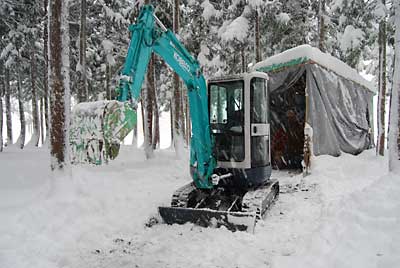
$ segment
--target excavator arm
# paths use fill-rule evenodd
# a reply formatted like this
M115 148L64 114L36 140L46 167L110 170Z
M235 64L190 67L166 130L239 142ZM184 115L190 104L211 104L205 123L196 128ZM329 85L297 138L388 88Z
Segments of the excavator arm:
M174 34L163 25L154 14L154 7L147 5L142 8L136 24L129 27L132 36L125 63L121 74L118 101L129 101L135 106L139 98L144 78L150 58L153 52L160 56L179 76L187 86L191 120L192 122L192 132L190 161L191 175L198 189L209 189L214 188L210 178L216 165L216 161L213 155L213 149L210 131L208 111L208 100L206 82L202 74L199 64L184 47Z

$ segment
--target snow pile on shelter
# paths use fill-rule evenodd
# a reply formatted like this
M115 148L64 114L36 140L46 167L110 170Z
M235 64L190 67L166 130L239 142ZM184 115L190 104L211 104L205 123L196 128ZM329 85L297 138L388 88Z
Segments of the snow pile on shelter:
M309 45L300 45L300 46L287 50L279 54L273 56L263 61L256 64L253 68L258 71L267 72L280 70L286 67L303 64L311 63L315 63L332 71L346 79L351 80L361 85L372 92L376 93L377 90L375 85L365 79L354 69L340 60L326 53L322 52L318 49Z
M268 73L271 110L271 141L273 142L275 130L283 125L283 128L290 128L291 123L286 119L288 110L294 111L300 124L305 127L303 140L307 141L307 134L310 139L310 145L303 143L316 155L327 154L337 156L343 152L357 154L373 145L372 120L373 111L372 99L377 90L372 83L366 80L356 71L343 62L336 58L308 45L302 45L286 51L255 64L254 70Z

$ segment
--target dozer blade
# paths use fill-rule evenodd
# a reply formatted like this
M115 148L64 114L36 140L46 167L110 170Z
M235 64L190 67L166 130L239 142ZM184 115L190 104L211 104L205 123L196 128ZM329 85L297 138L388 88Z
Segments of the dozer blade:
M179 207L158 207L159 213L165 223L170 224L183 224L188 222L193 223L200 226L207 227L217 227L225 226L228 230L233 231L247 231L253 233L256 221L256 212L237 212L219 211L208 209L183 208Z

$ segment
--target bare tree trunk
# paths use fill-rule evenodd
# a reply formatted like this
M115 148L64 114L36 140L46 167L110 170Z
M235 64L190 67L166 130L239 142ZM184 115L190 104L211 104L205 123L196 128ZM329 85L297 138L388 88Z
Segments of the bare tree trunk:
M3 64L4 63L0 62L0 81L1 79L0 86L0 152L4 151L3 150L3 98L5 90L5 82L3 78Z
M153 122L154 126L153 131L153 142L152 140L153 149L158 149L160 144L160 136L159 117L159 110L156 91L155 89L153 92L153 110L154 108L153 115ZM155 79L155 68L153 68L153 76ZM156 84L154 81L154 88Z
M170 103L170 130L171 134L170 132L171 138L171 146L173 145L174 137L174 121L175 123L173 116L173 103L171 98Z
M173 79L174 90L173 97L173 106L172 104L173 110L173 120L174 118L173 127L174 131L173 132L173 138L174 146L175 150L179 149L179 139L181 139L182 135L182 123L180 119L181 119L181 103L179 81L179 76L175 73L174 72Z
M377 154L383 156L385 147L385 113L386 91L386 18L383 18L379 26L379 77L378 81L379 89L378 106L377 104L378 112L377 110L378 116L378 127L377 150ZM385 4L385 0L382 0L382 3Z
M148 73L153 72L153 57L152 55L148 64L146 76L144 83L144 87L141 93L141 100L142 122L144 140L143 147L144 145L145 154L147 159L152 157L152 106L148 104L151 102L150 93L148 93L152 90L148 88L152 86L148 80L154 78ZM150 0L145 0L143 4L150 4ZM149 120L149 115L151 116Z
M173 95L173 106L172 104L173 111L173 117L174 121L173 128L174 129L173 134L173 139L174 149L179 157L183 147L182 140L183 131L182 126L183 120L181 102L181 96L179 76L174 72L173 79L174 90ZM173 25L173 29L174 33L179 33L179 13L180 15L179 8L179 0L174 0Z
M106 98L107 100L111 100L112 98L112 94L110 85L111 81L111 75L110 66L107 62L106 64L106 89L105 87L106 94Z
M135 124L133 128L133 131L132 144L136 149L137 145L137 124Z
M318 23L319 29L319 37L318 41L319 41L318 45L319 49L323 52L325 52L325 35L326 31L325 20L325 6L326 0L319 0Z
M180 105L181 109L180 113L181 117L180 121L181 123L182 137L185 144L186 146L187 144L186 136L187 132L186 129L186 125L185 114L186 116L185 109L185 100L186 100L185 96L187 93L187 91L182 90L183 88L182 82L180 80L180 86L181 92L180 90L181 100Z
M146 115L145 118L146 122L145 127L146 128L144 140L146 158L152 158L153 156L153 106L154 108L153 100L154 90L155 92L154 85L154 55L151 55L146 76L147 76L146 83L147 83L146 87L145 110Z
M146 90L146 86L141 92L141 101L140 99L141 104L141 108L142 122L142 127L144 138L146 134L145 135L146 130L145 125L145 102L144 95L146 94L144 94L147 89Z
M49 55L50 60L49 87L51 90L51 126L50 130L51 150L52 161L51 166L52 170L62 170L67 165L66 161L68 160L67 151L67 142L66 131L67 127L66 120L66 114L69 108L67 107L66 100L66 94L68 94L68 88L66 88L68 79L63 60L68 60L65 56L66 51L65 50L68 45L64 43L66 40L68 32L68 26L65 21L64 12L68 13L66 9L69 0L54 0L50 2L49 17L50 46Z
M22 97L23 99L22 93L22 89L21 72L20 67L16 67L18 68L17 73L17 86L18 94L19 114L20 118L21 130L20 135L17 142L20 148L23 149L25 144L26 128L26 124L24 111L23 102Z
M138 144L137 143L137 139L138 127L136 123L133 128L133 134L132 141L132 145L136 148ZM135 21L136 17L138 13L137 14L138 9L136 8L135 7L132 13L131 11L131 15L129 19L131 24L133 24ZM130 36L129 36L130 38L132 37ZM143 113L143 110L142 111Z
M36 68L35 57L33 47L30 52L30 63L31 81L32 107L33 127L33 131L32 140L33 144L37 147L39 143L40 136L40 132L38 108L38 103L36 87Z
M188 146L190 146L191 140L191 124L190 111L189 100L187 94L186 108L186 128L187 138Z
M44 56L44 67L45 67L43 80L44 82L44 107L45 123L46 135L42 142L44 143L48 139L50 131L49 130L50 123L49 112L49 96L48 77L48 73L49 69L48 68L49 64L48 59L49 61L48 54L49 45L48 38L48 20L49 22L48 13L48 0L44 0L44 10L46 21L43 34L44 42L43 54Z
M400 173L400 1L396 1L394 5L395 11L395 53L394 74L393 85L391 95L390 121L389 122L390 129L389 130L389 171L396 172Z
M255 60L256 62L260 62L261 60L261 55L260 38L260 20L258 12L258 11L256 8L255 15Z
M184 103L185 98L184 97L185 93L182 89L183 89L182 85L183 86L181 82L180 84L180 88L181 90L180 93L181 97L180 102L181 111L180 109L181 120L180 118L181 126L181 137L183 144L183 146L186 146L186 134L185 109L185 101Z
M7 146L13 144L12 125L12 121L11 102L11 95L10 82L9 71L6 67L5 70L5 96L6 116L7 136Z
M0 89L0 152L4 151L3 150L3 89Z
M153 134L154 132L153 139L153 149L158 149L160 146L160 134L159 117L158 107L156 104L154 111L154 129Z
M184 130L182 134L184 138L185 146L187 147L189 143L188 144L188 140L187 133L188 135L187 128L188 130L187 121L187 91L183 91L181 92L182 102L181 101L182 109L182 122L183 130Z
M39 102L40 112L39 111L40 123L40 130L41 136L40 136L42 143L42 147L45 141L44 128L44 98L41 98Z
M87 86L86 63L86 11L87 9L86 0L81 0L80 29L80 37L79 60L79 80L78 91L78 100L79 102L83 102L87 101L88 96L87 95L88 90Z
M244 72L242 73L246 72L247 67L246 69L245 53L245 50L244 45L241 45L241 59L242 67L241 72Z
M146 84L146 91L144 95L146 96L145 109L146 116L145 117L146 122L145 127L146 128L145 135L145 149L147 158L151 158L153 155L153 150L157 148L157 145L159 141L159 131L158 106L156 98L155 83L155 71L154 69L155 59L154 55L152 55L148 66Z
M106 99L111 100L112 98L112 94L110 84L111 86L111 67L107 59L106 62L106 89L105 87L106 95ZM105 26L106 32L106 37L107 39L109 35L111 30L110 27L110 25L107 21ZM111 6L111 3L110 4Z

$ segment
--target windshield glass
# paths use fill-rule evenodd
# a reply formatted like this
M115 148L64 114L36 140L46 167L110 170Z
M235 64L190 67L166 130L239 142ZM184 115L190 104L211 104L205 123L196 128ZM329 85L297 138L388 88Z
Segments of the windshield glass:
M215 137L216 145L215 149L217 156L217 160L222 161L244 161L244 104L243 106L244 83L241 79L236 81L232 81L213 83L209 84L210 121L212 135Z

